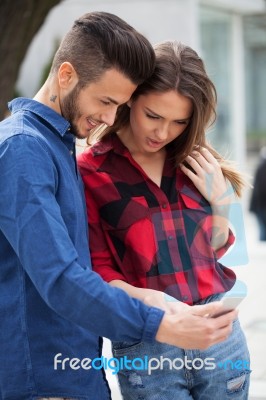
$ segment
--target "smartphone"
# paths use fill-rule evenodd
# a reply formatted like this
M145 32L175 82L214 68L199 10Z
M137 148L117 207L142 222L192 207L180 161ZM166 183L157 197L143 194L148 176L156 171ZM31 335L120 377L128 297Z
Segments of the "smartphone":
M231 311L237 307L245 297L233 297L227 296L229 297L225 297L221 300L223 304L223 309L222 311L212 315L212 318L215 318L225 314Z

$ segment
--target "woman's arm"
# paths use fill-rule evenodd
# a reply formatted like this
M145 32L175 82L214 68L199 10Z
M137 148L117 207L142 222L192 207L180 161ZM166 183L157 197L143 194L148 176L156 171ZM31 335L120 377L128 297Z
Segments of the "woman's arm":
M191 307L184 303L179 301L171 296L170 296L163 292L147 288L138 288L121 280L114 280L109 282L110 285L122 289L127 292L127 294L142 301L147 305L159 308L169 314L175 314L189 307Z

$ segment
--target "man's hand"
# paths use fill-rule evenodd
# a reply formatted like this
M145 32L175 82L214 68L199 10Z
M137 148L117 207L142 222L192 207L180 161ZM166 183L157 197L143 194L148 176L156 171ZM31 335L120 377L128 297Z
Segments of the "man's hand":
M232 323L237 318L238 312L235 310L228 313L217 318L211 318L211 315L217 314L222 311L223 306L221 302L213 302L203 305L198 305L185 308L174 315L165 314L157 333L156 338L157 341L165 343L186 349L205 349L228 338L232 330Z

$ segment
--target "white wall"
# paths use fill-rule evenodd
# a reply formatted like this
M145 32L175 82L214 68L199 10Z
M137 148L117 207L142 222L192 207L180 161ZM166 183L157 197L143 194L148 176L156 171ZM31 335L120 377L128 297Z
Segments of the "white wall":
M21 68L18 83L18 88L24 96L32 97L39 88L40 79L44 65L48 62L53 50L55 40L62 37L69 29L76 18L87 12L94 11L107 11L115 14L124 19L142 33L153 43L167 39L178 39L190 45L197 50L199 46L198 17L197 0L136 0L132 1L128 0L87 0L66 0L52 9L46 20L44 25L34 39L31 45Z

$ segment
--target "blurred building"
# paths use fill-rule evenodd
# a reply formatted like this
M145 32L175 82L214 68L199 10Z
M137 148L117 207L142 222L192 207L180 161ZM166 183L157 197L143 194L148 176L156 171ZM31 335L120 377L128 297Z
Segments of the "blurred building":
M44 68L54 52L55 44L71 26L75 18L87 12L95 10L112 12L124 19L138 29L153 43L166 39L178 39L195 48L204 59L208 71L216 85L218 93L218 118L214 129L210 129L209 140L221 151L237 161L239 165L245 166L246 147L255 149L266 143L266 114L265 110L266 96L266 0L105 0L65 0L51 11L44 25L36 36L30 48L22 66L18 83L18 88L21 94L32 97L39 87Z

